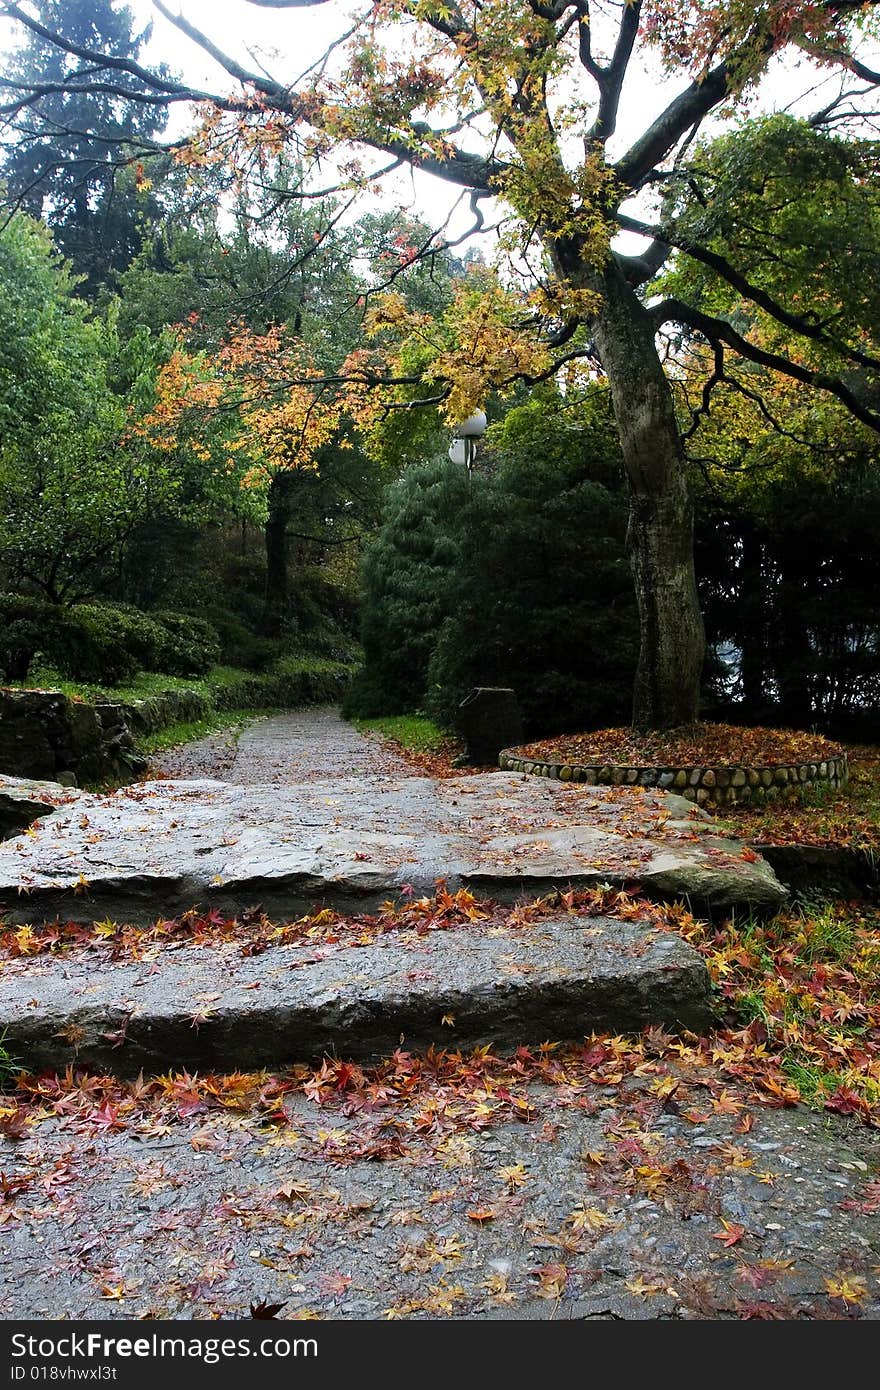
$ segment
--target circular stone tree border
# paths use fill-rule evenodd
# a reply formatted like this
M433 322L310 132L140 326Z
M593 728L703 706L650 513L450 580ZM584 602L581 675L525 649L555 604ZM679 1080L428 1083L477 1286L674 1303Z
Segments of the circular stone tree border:
M589 785L612 785L652 787L675 793L702 806L718 807L739 804L762 804L777 799L791 799L812 787L827 786L836 790L845 784L849 775L846 755L803 763L766 765L636 766L630 765L561 763L537 760L522 755L521 750L510 748L499 753L499 766L505 770Z

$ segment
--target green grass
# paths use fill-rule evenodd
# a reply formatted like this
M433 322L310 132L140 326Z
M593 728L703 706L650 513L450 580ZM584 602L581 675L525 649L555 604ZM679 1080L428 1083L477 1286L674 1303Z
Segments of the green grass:
M21 1065L10 1055L5 1045L6 1030L0 1036L0 1091L4 1091L8 1088L14 1086L22 1069Z
M374 731L406 748L416 752L438 753L449 743L449 734L428 718L417 714L367 719L354 719L350 722L361 732Z
M26 681L10 682L8 688L26 690L46 690L57 691L71 698L92 702L125 703L162 694L169 690L195 690L208 696L220 681L215 677L214 672L233 672L234 668L215 667L206 677L178 677L157 673L141 672L126 685L120 686L81 683L69 680L50 668L34 668Z
M688 938L705 956L711 977L738 1030L756 1024L760 1031L745 1040L746 1050L762 1048L807 1103L820 1107L827 1104L846 1113L857 1110L876 1124L880 1119L880 907L875 902L826 900L793 905L769 920L750 913L710 924L688 918L683 925Z
M70 681L51 668L33 668L26 681L10 682L7 688L57 691L69 697L89 702L126 703L159 695L171 690L193 690L211 701L219 691L228 691L238 685L259 680L261 676L300 674L316 676L329 675L339 670L341 664L329 658L309 653L292 653L280 656L272 665L269 672L259 673L236 667L217 665L201 676L182 677L143 671L125 685L117 686Z

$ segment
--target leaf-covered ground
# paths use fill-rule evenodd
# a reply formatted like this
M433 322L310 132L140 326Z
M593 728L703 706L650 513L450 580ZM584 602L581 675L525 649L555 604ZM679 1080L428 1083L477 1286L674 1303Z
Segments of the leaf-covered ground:
M880 747L873 745L841 744L840 748L848 755L850 777L847 785L839 791L829 788L814 788L789 801L775 801L764 806L725 806L720 827L751 842L780 845L792 844L859 849L873 853L880 850ZM459 749L453 742L448 749L422 755L400 747L395 748L419 772L441 778L461 774L451 764ZM657 743L647 758L647 745L643 751L646 766L672 765L668 745ZM702 751L702 763L728 761L735 766L741 744L728 745L723 758L715 759ZM791 762L796 751L790 744L780 762ZM561 746L562 741L547 740L545 758L550 758L549 749ZM737 739L742 733L752 734L758 731L735 729ZM700 758L691 758L688 765L702 765ZM695 752L696 748L681 745L681 751ZM557 751L550 760L564 762ZM827 751L818 756L822 759L836 755ZM814 741L813 735L795 735ZM580 761L595 761L585 756ZM529 748L545 747L536 743ZM479 772L485 769L463 769Z
M703 922L678 905L661 906L642 896L605 888L562 893L512 908L476 899L465 890L450 894L441 883L434 896L389 903L376 915L343 916L327 909L291 922L274 923L258 912L227 920L216 912L190 913L143 928L103 920L87 926L70 923L0 929L0 960L12 962L46 953L87 952L99 969L101 962L128 956L160 965L163 952L185 943L211 948L233 940L248 957L297 941L327 947L342 943L366 945L388 932L422 932L522 924L566 912L578 917L610 916L682 933L705 958L719 997L719 1027L713 1037L676 1045L678 1056L701 1068L709 1055L721 1074L746 1078L759 1094L787 1101L803 1096L828 1108L880 1124L880 906L864 903L836 903L784 913L768 921L743 916L714 923ZM723 1056L713 1051L720 1040Z
M880 746L845 745L849 766L849 783L839 791L817 788L792 801L776 802L760 807L726 807L722 824L752 842L777 845L802 844L823 847L842 847L875 853L880 847Z
M125 1082L72 1069L60 1076L6 1075L0 1106L0 1316L247 1317L252 1306L281 1304L280 1317L873 1318L880 1310L880 906L857 901L796 908L774 918L702 922L683 910L610 889L559 895L511 910L439 889L432 898L407 897L372 917L347 918L323 911L295 922L271 922L258 912L234 920L192 913L142 929L110 922L0 932L0 969L27 971L30 956L86 954L95 966L131 954L160 970L163 953L189 941L210 951L219 940L256 954L299 939L324 949L394 931L466 930L487 915L617 915L681 933L704 955L718 993L718 1025L708 1037L591 1036L574 1045L459 1052L451 1019L449 1048L418 1055L403 1049L369 1067L337 1057L272 1073L166 1076ZM877 824L877 763L864 756L847 792L822 807L774 808L767 826L803 814L833 844L845 825Z
M499 1057L487 1048L466 1055L450 1048L416 1056L402 1049L371 1067L334 1058L276 1073L165 1076L128 1082L85 1073L9 1078L0 1102L0 1238L7 1246L0 1309L9 1316L246 1316L250 1302L284 1302L283 1316L407 1316L843 1317L880 1315L880 1151L874 1139L880 1122L880 908L852 902L760 921L708 923L626 893L597 890L546 899L514 911L644 918L684 935L703 953L719 990L719 1027L707 1038L592 1036L575 1046L546 1045ZM194 916L148 929L94 927L3 933L2 952L91 951L96 963L120 951L154 959L175 942L237 939L247 953L299 935L322 941L398 929L466 929L475 916L512 911L440 890L435 898L406 900L374 918L342 919L326 912L289 925Z
M805 732L709 723L700 723L667 731L638 734L630 728L611 728L580 734L569 734L528 744L515 751L522 757L548 762L587 765L603 764L680 767L707 766L737 766L756 767L824 760L841 756L843 747L820 736Z
M473 766L456 767L456 761L463 755L464 745L459 739L441 729L430 720L422 716L402 716L382 719L355 720L355 727L367 737L385 744L409 766L414 774L444 779L483 771Z

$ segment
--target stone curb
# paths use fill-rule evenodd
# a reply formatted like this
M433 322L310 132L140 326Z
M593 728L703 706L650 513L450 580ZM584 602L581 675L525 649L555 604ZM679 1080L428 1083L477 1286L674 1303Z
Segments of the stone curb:
M846 784L849 775L847 757L797 764L749 766L742 765L688 766L684 767L601 764L549 763L520 756L516 749L505 749L498 755L501 769L570 782L579 782L589 785L635 785L671 791L701 806L713 807L747 803L760 804L777 799L790 799L816 786L828 786L836 790Z
M239 943L165 950L155 959L97 962L93 954L79 953L20 961L0 974L0 1030L10 1057L31 1071L58 1070L72 1064L135 1076L139 1071L247 1069L316 1059L327 1053L359 1058L386 1055L398 1047L472 1047L488 1043L501 1047L582 1038L594 1031L631 1032L650 1026L701 1031L711 1023L711 986L703 958L677 934L611 919L562 917L515 929L456 928L423 934L391 932L367 946L320 947L306 942L244 957Z

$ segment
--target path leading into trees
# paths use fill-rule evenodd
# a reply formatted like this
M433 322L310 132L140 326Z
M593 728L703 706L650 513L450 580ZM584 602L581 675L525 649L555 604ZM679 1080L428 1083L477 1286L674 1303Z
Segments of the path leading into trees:
M82 793L0 846L0 915L21 924L110 922L146 928L196 911L221 921L252 922L255 907L279 924L326 907L346 915L376 913L390 900L430 898L438 887L508 904L599 884L640 885L654 898L688 899L701 907L775 909L786 895L770 867L740 843L718 837L711 821L684 799L647 788L574 786L502 771L438 780L413 774L401 758L359 735L328 708L251 723L238 735L204 740L174 754L153 779L104 796ZM681 937L611 920L586 934L561 913L531 933L483 928L467 918L461 938L442 932L427 947L417 939L336 932L329 962L308 943L290 943L265 969L234 948L222 961L186 940L159 940L161 963L147 980L120 959L96 976L92 958L21 955L0 977L0 1033L43 1066L64 1066L76 1059L125 1074L175 1063L192 1068L282 1064L337 1048L352 1056L377 1056L404 1037L415 1047L446 1042L442 1018L454 1015L459 1045L578 1036L590 1028L620 1030L656 1025L702 1029L709 1020L706 964ZM191 1027L191 1000L216 978L223 981L223 1007L209 1028ZM126 1048L112 1041L124 1020Z
M155 756L150 775L160 779L216 778L238 786L299 783L338 777L372 779L413 776L413 767L377 740L364 737L331 706L298 710L253 722L240 731L217 734Z
M437 880L505 901L538 896L555 887L640 883L654 896L689 899L700 906L778 908L786 895L769 866L738 842L718 837L711 822L682 798L646 788L578 786L499 771L442 780L413 775L408 764L377 742L364 738L330 709L312 709L251 723L238 735L215 736L163 758L152 779L106 795L82 794L16 839L0 844L0 910L21 921L55 916L81 922L105 916L138 923L178 915L191 906L235 915L259 902L269 915L299 914L319 903L344 911L371 911L404 889L431 894Z

